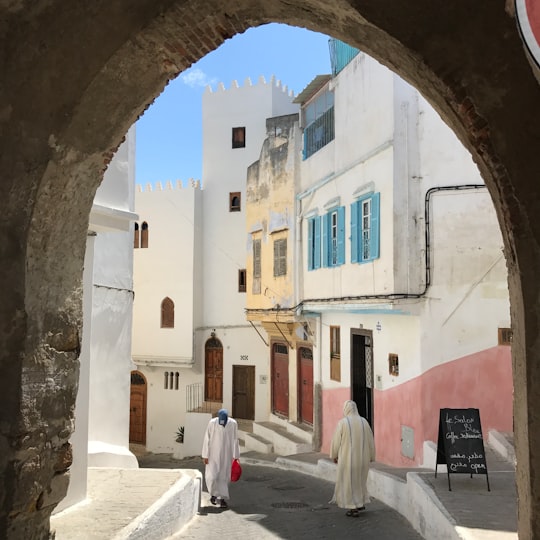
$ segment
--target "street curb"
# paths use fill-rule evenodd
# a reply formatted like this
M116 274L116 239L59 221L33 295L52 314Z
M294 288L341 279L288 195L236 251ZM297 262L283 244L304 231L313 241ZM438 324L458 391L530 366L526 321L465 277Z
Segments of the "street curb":
M182 470L183 475L173 486L148 508L114 536L111 540L164 540L177 532L187 524L197 513L200 507L202 484L202 474L195 470Z

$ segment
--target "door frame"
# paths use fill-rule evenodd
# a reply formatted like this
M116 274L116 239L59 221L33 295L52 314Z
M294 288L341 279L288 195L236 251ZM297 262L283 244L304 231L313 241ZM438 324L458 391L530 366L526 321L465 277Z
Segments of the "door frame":
M313 426L314 422L314 382L313 375L314 377L313 358L313 348L311 344L298 344L297 347L297 414L298 420L311 426ZM302 411L302 398L303 394L302 389L303 387L301 373L301 349L308 349L311 353L311 360L312 382L311 387L312 409L312 418L311 423L302 418L301 409Z
M222 342L217 338L213 335L205 341L204 352L204 356L205 360L204 369L204 400L210 402L222 403L223 399L223 389L224 367L224 351ZM209 399L208 394L209 394L208 389L208 350L221 350L221 396L221 400L213 399Z
M289 390L290 392L289 384L290 386L289 373L290 364L289 345L285 342L280 340L276 340L271 342L271 346L270 350L271 356L271 412L276 415L288 419L290 414L289 399ZM276 411L274 400L274 389L275 385L274 382L275 362L274 347L277 345L281 345L287 348L287 390L286 394L287 402L286 413L280 411Z
M233 384L232 389L232 414L233 418L238 418L250 420L255 420L255 381L256 367L253 365L241 365L237 364L232 366L232 380ZM252 393L248 393L249 401L251 401L251 406L248 406L248 412L246 416L239 416L235 399L235 373L238 367L247 371L249 380L251 378L251 386L248 381L248 389L251 387Z
M129 424L130 422L128 439L129 443L146 445L146 436L147 414L148 383L144 374L140 371L136 369L131 371L130 376L130 415ZM131 416L132 402L131 398L134 387L143 387L142 396L143 394L143 400L141 418L141 425L142 441L132 441L131 434ZM132 382L134 376L142 378L143 384L135 384Z
M357 405L360 415L366 418L374 432L374 357L373 334L371 330L351 328L350 335L350 386L351 398ZM364 352L362 356L364 363L365 374L364 385L364 396L355 395L355 374L354 363L355 353L354 336L361 336L370 340L371 358L371 369L368 377L365 355L365 338L364 341ZM369 387L370 391L366 391Z

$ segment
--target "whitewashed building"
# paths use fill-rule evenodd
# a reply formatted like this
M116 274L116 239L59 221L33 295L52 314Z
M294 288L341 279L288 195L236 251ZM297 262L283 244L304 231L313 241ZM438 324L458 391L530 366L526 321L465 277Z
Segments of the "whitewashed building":
M179 456L200 454L202 434L210 415L223 406L237 419L265 420L269 415L268 347L257 328L245 319L246 293L245 191L247 166L258 158L266 133L265 118L298 111L293 94L273 78L268 83L262 76L255 85L248 78L242 87L234 81L228 90L221 83L215 91L208 87L203 97L203 170L201 187L197 182L187 187L171 186L141 189L136 193L136 209L139 219L135 233L135 292L133 338L133 359L137 367L132 378L132 412L131 441L145 444L148 450L156 452L173 452ZM184 427L184 443L176 442L175 433Z
M135 168L135 127L131 127L107 169L103 181L96 193L90 216L83 277L83 330L80 359L79 387L76 402L74 432L70 441L73 448L73 464L70 469L70 482L67 495L54 511L60 511L86 498L87 470L88 466L134 468L138 467L137 459L129 450L129 419L132 316L133 294L133 222L137 217L134 212Z
M278 231L266 230L262 241L273 242L274 261L278 246L276 231L285 238L295 255L288 257L287 275L279 276L271 265L262 265L263 277L253 276L258 253L248 251L248 285L259 278L282 292L274 299L252 290L248 299L248 319L261 322L274 344L269 361L271 387L283 387L289 396L271 411L288 425L299 421L310 426L310 415L301 409L311 405L315 447L326 452L345 399L354 399L375 430L377 460L394 465L433 465L429 441L436 442L440 408L479 408L485 436L489 429L512 431L512 391L509 304L502 241L493 206L473 161L452 132L416 90L368 56L332 40L333 75L318 76L296 99L302 106L298 130L288 129L287 155L276 162L262 157L247 187L254 192L249 203L264 208L263 192L268 192L267 205L274 221L288 224ZM287 176L287 190L283 190L283 163L297 163L297 173ZM248 247L259 239L251 218L248 224ZM284 146L271 132L265 145ZM313 400L301 395L311 380ZM303 138L301 156L297 152L297 137ZM279 288L285 278L290 295ZM296 193L294 206L286 191ZM271 320L282 326L272 331Z

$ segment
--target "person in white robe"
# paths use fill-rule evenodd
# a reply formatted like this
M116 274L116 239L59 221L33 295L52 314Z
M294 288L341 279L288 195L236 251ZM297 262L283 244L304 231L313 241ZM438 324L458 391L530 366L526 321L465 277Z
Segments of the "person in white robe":
M331 442L330 457L337 465L336 485L331 503L335 503L338 507L348 509L346 516L358 517L360 511L365 509L365 505L370 499L367 489L367 480L370 462L375 460L375 449L373 433L367 420L359 415L356 403L349 400L344 403L344 417L339 421Z
M226 409L220 409L217 417L210 420L207 427L203 441L202 455L205 465L205 480L212 504L218 504L223 508L228 507L225 499L229 499L229 491L228 487L231 477L231 468L233 460L239 459L240 453L237 432L237 423L233 418L229 417Z

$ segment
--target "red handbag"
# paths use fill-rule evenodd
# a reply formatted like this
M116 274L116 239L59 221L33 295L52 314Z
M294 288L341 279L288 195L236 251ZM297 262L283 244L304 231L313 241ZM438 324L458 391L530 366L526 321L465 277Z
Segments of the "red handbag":
M241 476L242 472L242 469L240 463L237 459L234 459L232 463L231 470L231 482L235 482L239 480Z

